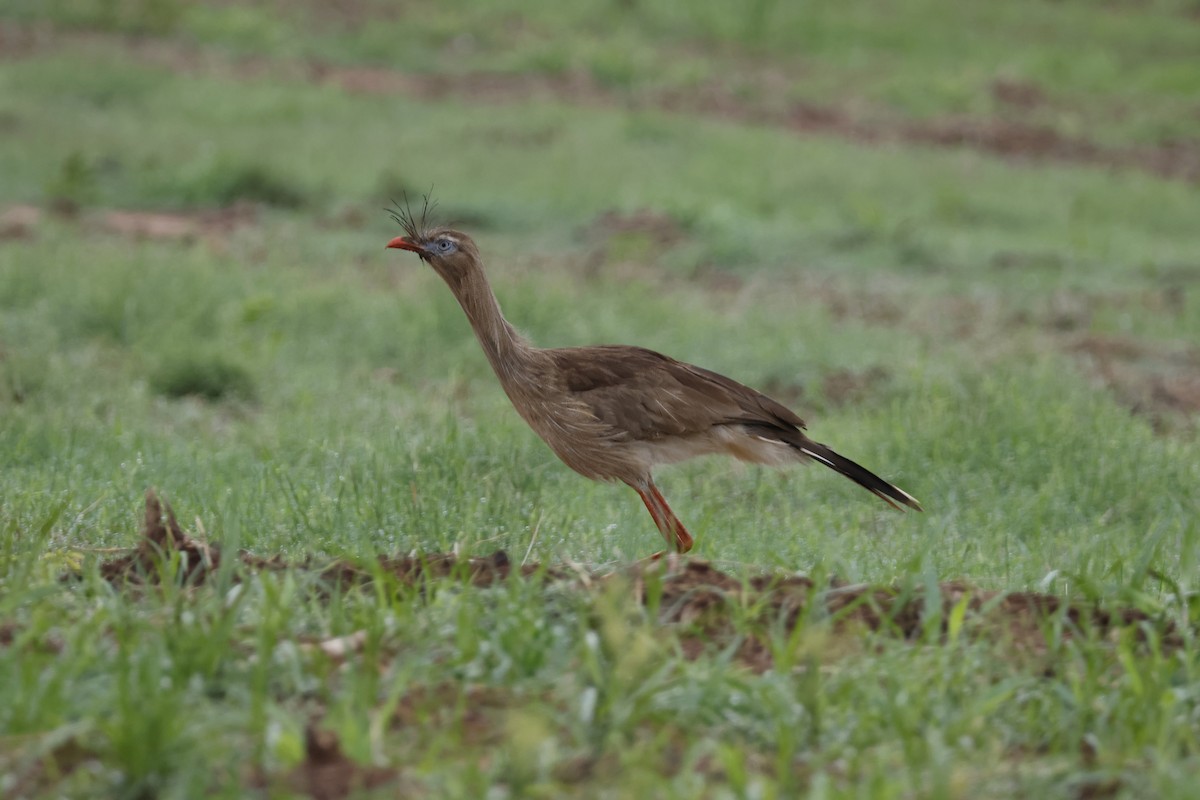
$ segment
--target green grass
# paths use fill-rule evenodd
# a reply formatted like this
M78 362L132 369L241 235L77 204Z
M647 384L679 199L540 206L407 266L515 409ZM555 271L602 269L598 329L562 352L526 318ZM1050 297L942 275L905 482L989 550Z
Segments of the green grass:
M1138 111L1095 132L1109 142L1158 141L1150 126L1194 136L1195 120L1176 101L1195 88L1175 72L1188 29L1188 4L919 4L908 22L877 7L769 4L733 21L718 4L579 4L521 22L514 7L447 4L327 23L260 5L187 5L162 2L16 4L13 18L96 32L0 64L0 201L78 209L77 216L44 215L27 237L0 240L0 791L32 796L243 797L254 774L282 775L302 759L305 724L318 717L354 762L396 767L416 796L909 797L1190 796L1197 762L1197 665L1190 618L1200 540L1195 411L1130 410L1077 347L1088 336L1136 346L1130 371L1196 380L1200 196L1194 186L1127 170L1008 163L971 151L861 144L729 121L542 98L492 103L353 94L301 79L277 59L317 57L430 71L591 72L620 91L695 87L726 68L730 82L767 68L818 73L801 91L823 97L848 75L847 93L906 116L989 112L980 87L1009 72L1076 100L1086 121L1120 99ZM1181 625L1182 648L1138 642L1134 633L1068 635L1051 619L1043 651L1023 652L997 627L968 619L962 634L908 642L807 617L795 632L767 624L776 667L755 675L722 640L687 658L688 625L664 625L619 585L590 593L524 580L480 590L453 578L421 594L388 578L330 595L306 569L256 574L231 562L206 586L123 592L99 579L97 550L136 544L144 489L159 486L189 528L223 547L304 562L448 549L607 569L653 552L660 540L638 499L625 487L591 484L562 467L509 408L447 288L416 260L381 247L394 230L381 208L391 194L434 187L449 216L477 235L508 317L541 345L634 341L774 390L809 420L811 433L916 494L927 513L900 515L819 467L777 473L710 460L662 471L662 490L697 537L697 554L742 577L776 569L919 590L948 578L1002 591L1041 589L1104 606L1132 605ZM261 205L254 222L185 240L138 240L104 229L105 208L201 212L240 201ZM602 213L646 210L674 221L680 239L666 246L638 233L609 239L594 225ZM113 31L205 48L195 70L150 65ZM309 644L358 630L366 644L341 664ZM752 608L732 612L734 636L764 635ZM256 52L268 60L258 76L240 76L230 59ZM865 393L839 395L836 376L876 376Z
M335 6L270 0L244 3L187 3L182 0L11 0L9 14L18 21L49 21L63 28L174 37L184 42L212 45L240 54L391 66L423 73L495 72L514 75L584 75L604 88L633 95L660 89L692 91L700 87L723 86L752 108L783 109L796 102L837 105L873 121L960 115L1014 117L1108 143L1151 143L1196 138L1199 122L1180 107L1192 105L1200 84L1194 65L1196 0L1098 4L1089 0L1008 2L924 0L899 7L884 0L810 0L801 4L759 0L745 5L671 0L588 0L569 4L505 2L360 0ZM993 89L997 82L1037 88L1033 107L1011 107Z

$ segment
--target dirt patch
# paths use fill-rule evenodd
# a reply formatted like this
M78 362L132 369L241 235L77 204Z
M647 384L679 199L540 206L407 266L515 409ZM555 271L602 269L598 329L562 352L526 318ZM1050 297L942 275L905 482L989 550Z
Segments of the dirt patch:
M1200 348L1149 342L1129 337L1088 334L1067 342L1067 349L1081 359L1089 373L1133 413L1148 418L1158 433L1172 433L1182 429L1194 431L1200 414Z
M786 630L824 619L837 631L869 630L909 639L948 635L953 617L970 621L971 631L1000 638L1022 653L1040 653L1046 649L1045 622L1057 619L1064 623L1064 637L1085 630L1103 635L1133 626L1140 637L1153 627L1163 648L1181 647L1182 639L1171 623L1155 620L1141 610L1129 608L1112 610L1066 601L1053 595L1023 592L1003 593L982 590L960 581L942 583L931 593L868 585L817 587L807 576L771 574L738 579L707 562L673 555L607 572L513 564L502 550L490 556L465 558L445 553L382 558L366 567L344 562L317 568L240 553L240 561L248 570L312 569L324 583L342 588L379 580L395 580L399 587L423 587L431 581L456 580L486 587L515 576L572 584L588 592L618 581L628 581L638 602L655 608L659 622L680 628L684 655L698 657L711 647L737 642L738 659L755 671L769 670L775 661L768 632L782 624ZM181 530L172 509L148 489L141 542L132 552L100 564L100 574L115 585L138 587L168 579L192 585L203 583L221 563L220 548L201 543ZM324 649L332 647L340 659L356 651L355 633L341 641L318 643Z
M635 263L641 266L655 260L657 256L685 240L688 235L683 225L670 214L649 209L643 209L625 214L614 210L603 212L581 231L580 236L590 247L583 261L584 276L595 277L606 265Z
M62 730L70 730L71 726L64 727L41 737L12 737L0 754L0 770L5 776L6 798L54 796L53 789L72 773L91 764L98 765L101 760L101 755L81 742L73 733L62 734Z
M47 25L24 25L0 20L0 57L7 59L15 59L30 56L53 45L60 39Z
M94 225L106 232L139 240L161 240L190 242L200 240L210 242L224 239L237 228L254 224L258 216L256 206L248 203L237 203L226 208L174 213L112 210L100 212L93 221Z
M1057 272L1061 271L1067 266L1065 258L1061 254L1050 251L1027 251L1001 250L991 256L989 263L992 268L999 270L1011 270L1052 271Z
M1030 110L1044 105L1048 102L1045 92L1037 85L1029 81L1010 79L998 79L992 82L990 89L993 98L1003 105L1022 110Z
M806 577L768 575L741 582L704 562L691 559L662 577L658 619L663 623L681 625L690 632L684 635L684 653L694 658L712 646L722 647L738 639L737 658L754 671L764 671L774 666L774 655L767 634L736 632L729 621L733 607L757 609L757 621L764 631L780 622L788 632L809 620L830 622L834 630L847 633L856 630L881 632L912 640L929 635L945 637L957 612L976 634L1006 642L1019 654L1039 654L1047 650L1045 624L1057 618L1065 622L1064 638L1089 630L1101 635L1146 623L1159 628L1162 647L1182 647L1182 639L1172 625L1153 621L1144 611L1127 607L1113 611L1069 602L1052 595L1025 592L1005 593L982 590L960 581L940 583L935 597L927 598L924 593L862 584L819 589ZM646 601L645 579L639 580L639 596Z
M400 585L420 585L432 580L458 579L479 587L489 586L515 575L526 577L544 575L547 580L566 580L573 574L565 570L550 568L544 569L538 564L517 565L512 563L504 550L498 550L490 556L462 557L449 553L437 553L379 558L377 562L366 567L343 561L336 562L319 570L320 576L335 585L343 588L372 581L381 574L396 579Z
M1200 142L1185 140L1133 146L1108 146L1084 137L1067 135L1050 127L1000 117L909 120L878 110L856 112L837 106L797 102L782 108L770 100L757 100L729 81L711 81L688 89L622 90L607 88L586 72L578 71L549 75L477 72L458 74L420 74L375 67L334 65L318 61L287 61L251 56L232 61L211 51L167 40L120 38L98 33L22 33L18 27L8 26L7 40L21 43L0 53L7 58L22 57L47 48L76 46L81 42L119 42L128 53L146 63L180 72L228 73L241 79L269 76L335 86L347 92L363 94L403 94L429 100L463 98L474 102L509 103L541 98L577 105L651 109L783 127L799 134L832 136L868 144L905 143L972 149L1006 158L1040 162L1047 161L1140 170L1171 179L1200 182ZM1027 109L1045 103L1044 92L1030 83L997 79L991 93L1004 106ZM765 90L764 95L773 99L779 93Z
M843 108L800 102L782 111L753 104L723 84L711 83L684 92L677 90L637 92L633 97L607 89L583 73L556 76L473 73L458 75L415 75L385 70L323 66L311 71L318 81L337 85L348 91L364 93L404 93L435 101L452 97L492 103L508 103L541 97L569 103L654 109L784 127L797 133L827 135L868 144L905 143L972 149L1007 158L1034 161L1052 161L1143 170L1165 178L1200 182L1200 142L1182 141L1133 147L1108 147L1083 137L1065 135L1050 127L1001 118L947 118L916 122L885 116L859 116ZM1013 102L1038 103L1041 97L1034 88L1002 84L998 92Z
M393 769L360 765L346 757L342 751L339 739L333 732L321 729L315 724L310 724L306 730L304 760L286 774L275 777L259 774L252 778L251 785L263 789L285 787L289 790L319 800L339 800L353 796L363 791L389 786L400 781L399 772Z
M809 297L817 298L835 321L853 320L886 327L898 326L906 316L906 310L896 298L885 293L866 290L840 288L829 282L808 288Z
M831 371L825 374L822 380L822 394L826 401L836 407L858 404L869 398L872 393L881 389L890 379L890 372L884 367L876 365L862 370L840 369Z
M648 209L644 209L629 213L623 213L611 210L601 214L585 229L585 238L602 241L619 236L638 236L643 237L660 246L669 247L677 244L686 238L686 231L679 221L669 214Z
M185 212L154 212L110 209L97 211L83 216L83 223L90 229L137 240L158 240L187 242L202 241L211 245L221 244L237 229L255 224L258 219L258 210L255 204L240 202L224 208L208 209ZM48 212L36 206L19 204L0 209L0 240L31 240ZM59 213L63 218L73 219L76 213Z
M200 584L220 567L221 549L200 542L184 533L170 505L161 502L155 489L147 489L143 525L139 545L128 554L103 562L100 566L100 575L109 582L135 585L159 583L166 575L173 573L180 582Z
M278 557L264 558L245 552L238 553L237 558L243 566L255 571L278 571L291 568L312 571L330 588L345 588L384 578L395 579L399 585L419 585L428 580L459 579L477 586L488 586L516 574L525 577L544 575L547 580L564 580L576 574L567 570L541 567L535 564L515 565L502 549L487 557L461 557L448 553L382 557L368 565L339 560L322 566L307 562L291 564ZM170 504L161 500L152 487L146 491L143 525L138 545L127 553L102 562L99 566L100 576L116 586L147 586L169 580L188 585L201 585L214 576L222 563L223 553L219 546L201 542L183 531Z
M9 240L25 240L33 238L34 231L42 219L42 212L39 207L28 205L12 205L0 211L0 241Z
M523 700L511 690L480 685L469 686L464 689L461 684L448 681L442 684L413 686L400 698L392 719L393 726L399 729L407 730L418 736L430 729L443 730L455 726L460 729L463 743L471 746L495 744L503 737L503 713L523 705Z
M790 405L823 405L834 408L860 404L869 400L874 393L882 391L891 378L891 373L886 367L875 365L861 370L847 369L830 370L823 373L818 383L819 391L812 397L803 383L793 380L776 376L768 378L760 383L761 390L768 396Z
M1126 781L1119 776L1084 779L1075 785L1073 797L1077 800L1104 800L1118 796L1126 785Z
M26 651L50 654L60 654L64 648L64 644L58 632L50 632L21 639L26 628L16 622L6 621L0 623L0 648L19 646Z

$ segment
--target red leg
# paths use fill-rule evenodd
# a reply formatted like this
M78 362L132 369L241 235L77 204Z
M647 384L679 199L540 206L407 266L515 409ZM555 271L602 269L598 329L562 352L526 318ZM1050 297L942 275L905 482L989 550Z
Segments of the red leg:
M656 526L667 540L667 544L673 544L672 540L664 523L659 517L655 502L652 496L638 487L634 486L635 491L637 491L654 521Z
M694 540L683 524L674 514L656 486L651 482L650 489L665 515L673 536L677 552L686 553L692 549Z
M657 488L652 481L647 481L645 488L631 484L643 501L658 528L669 546L673 546L678 553L687 553L693 546L694 542L693 538L682 523L675 515Z

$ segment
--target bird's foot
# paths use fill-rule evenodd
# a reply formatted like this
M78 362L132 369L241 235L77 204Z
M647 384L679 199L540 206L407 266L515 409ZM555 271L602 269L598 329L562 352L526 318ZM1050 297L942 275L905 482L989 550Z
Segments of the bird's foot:
M634 565L638 567L648 567L652 565L662 565L666 574L671 574L683 570L685 562L683 555L679 553L663 550L634 562Z

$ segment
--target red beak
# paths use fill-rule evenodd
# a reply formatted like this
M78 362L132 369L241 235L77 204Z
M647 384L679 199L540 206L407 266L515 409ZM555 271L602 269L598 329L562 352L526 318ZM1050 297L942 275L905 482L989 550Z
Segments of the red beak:
M401 236L393 239L387 243L386 248L393 248L411 251L420 254L424 253L425 249L416 243L405 237Z

